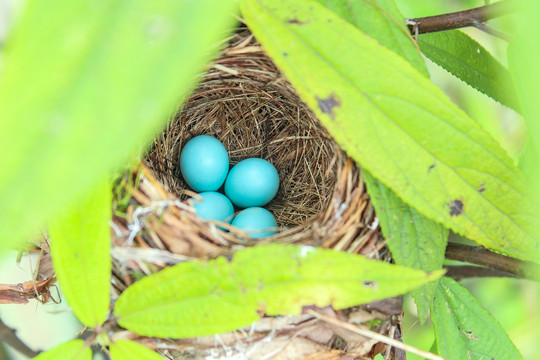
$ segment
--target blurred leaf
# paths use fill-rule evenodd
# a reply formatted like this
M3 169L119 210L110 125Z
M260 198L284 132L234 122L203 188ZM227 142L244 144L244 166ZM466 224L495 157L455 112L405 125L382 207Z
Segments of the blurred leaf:
M451 102L439 89L401 57L383 47L316 2L304 0L290 2L283 0L242 0L241 6L242 13L251 30L294 86L302 99L315 113L341 147L363 167L406 202L424 215L485 246L518 258L533 259L539 252L537 210L534 204L529 201L525 182L510 158L484 130Z
M383 234L388 241L387 244L391 252L396 264L426 271L438 270L442 268L448 236L448 229L440 224L428 219L404 203L389 189L375 179L367 172L362 173L378 217ZM412 295L418 308L418 314L421 325L425 322L429 314L429 308L434 296L437 284L433 282L413 290Z
M519 105L509 71L494 58L484 47L464 33L458 30L446 31L419 35L418 43L423 53L435 63L474 88L504 105L519 111Z
M160 337L183 338L214 334L233 330L246 326L259 319L261 313L271 315L299 314L304 305L315 305L321 307L332 305L336 310L401 294L438 278L443 272L435 272L431 274L379 261L370 260L360 256L331 250L300 246L271 244L258 246L237 252L231 262L221 258L207 262L190 262L178 264L138 281L121 294L115 305L115 314L121 326L142 335Z
M2 216L0 220L0 250L12 246L44 223L47 216L53 216L68 205L75 203L83 190L95 185L100 178L144 148L196 83L197 77L217 49L216 42L227 35L233 23L237 5L235 0L198 0L113 1L105 0L79 1L54 0L50 1L28 1L23 15L4 48L0 90L0 151L5 155L0 158L0 200Z
M140 344L129 340L119 340L112 343L109 346L111 358L113 360L130 360L134 359L141 360L164 360L159 354Z
M483 359L487 360L496 359L524 359L504 330L493 316L470 294L468 290L452 279L448 278L440 278L433 306L431 316L435 329L437 348L441 356L450 359Z
M39 356L32 358L35 360L56 360L60 359L65 360L92 360L92 353L90 347L84 347L84 340L76 339L62 344L51 349L38 355Z
M508 50L509 64L517 89L518 95L521 101L526 124L528 129L528 137L530 157L534 160L529 173L530 182L534 187L535 201L540 201L540 185L538 181L540 177L540 121L540 103L537 98L540 94L540 73L538 70L538 64L540 57L540 48L537 44L540 33L540 25L537 20L540 9L540 2L533 0L525 0L521 3L523 6L523 11L518 14L521 20L516 24L520 32L510 44ZM536 260L540 261L540 257Z
M524 118L528 129L527 138L522 157L520 160L520 166L530 178L532 184L534 184L537 195L537 199L540 198L540 188L537 184L540 177L540 139L540 128L538 120L540 117L540 105L538 101L538 96L540 93L540 77L537 70L538 64L540 57L540 50L536 44L531 42L531 38L523 38L518 36L514 38L508 47L508 58L509 68L514 79L516 86L517 94L522 104Z
M367 35L375 39L383 45L399 54L411 63L417 70L421 72L427 77L429 76L425 63L418 48L415 47L415 43L408 29L405 25L404 18L393 0L362 0L358 1L342 0L316 0L359 29Z
M51 255L56 275L61 286L65 297L77 318L85 325L89 327L94 327L102 324L105 320L109 310L110 298L111 264L110 248L111 244L109 223L112 215L112 190L110 184L105 181L94 191L90 193L66 214L51 221L49 228Z

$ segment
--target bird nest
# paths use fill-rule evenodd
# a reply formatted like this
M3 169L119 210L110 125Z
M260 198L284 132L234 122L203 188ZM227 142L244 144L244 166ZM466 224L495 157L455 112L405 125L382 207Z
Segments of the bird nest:
M120 179L115 205L113 248L113 297L117 296L140 276L144 276L176 263L190 259L208 259L230 254L239 248L270 242L301 244L342 250L378 259L386 257L373 209L366 192L359 168L337 145L246 29L241 29L231 38L219 57L203 76L199 85L161 134L157 137L142 163L133 172ZM192 207L193 195L180 175L178 160L180 150L192 138L202 134L217 137L228 150L231 166L246 158L259 157L267 160L275 166L280 176L280 186L276 197L265 207L276 216L280 231L273 236L257 240L251 240L234 227L203 220L196 216ZM138 339L174 358L227 358L225 354L251 354L245 358L285 359L320 355L327 360L347 355L361 356L373 354L375 341L368 341L308 315L298 317L265 318L248 329L213 337L171 341L151 339ZM392 311L357 308L339 312L326 308L327 316L333 316L343 322L378 319L376 330L384 334L397 329L391 318L402 311L399 305Z

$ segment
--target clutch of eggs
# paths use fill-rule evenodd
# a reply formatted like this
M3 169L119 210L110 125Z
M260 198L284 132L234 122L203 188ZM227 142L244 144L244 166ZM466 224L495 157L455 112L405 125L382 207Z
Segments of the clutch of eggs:
M260 207L271 201L277 193L279 186L279 177L276 169L270 162L259 158L250 158L239 162L229 171L229 159L227 151L221 142L212 136L202 135L192 139L185 145L180 154L180 168L183 178L190 187L199 193L200 198L193 205L197 215L206 220L214 220L228 222L237 227L247 232L251 238L259 238L273 235L277 228L277 223L273 215L268 211ZM234 210L233 205L246 209L242 211L233 219ZM225 196L217 191L224 184Z

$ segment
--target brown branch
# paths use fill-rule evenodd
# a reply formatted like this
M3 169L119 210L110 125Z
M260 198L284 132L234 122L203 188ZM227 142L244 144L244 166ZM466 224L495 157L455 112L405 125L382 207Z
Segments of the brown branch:
M451 277L457 281L467 278L497 277L516 277L516 275L501 271L483 267L468 265L463 266L445 266L446 272L445 276Z
M28 357L32 358L40 354L31 349L16 336L16 332L12 329L6 325L0 320L0 340L12 347L14 349L18 351L22 354Z
M523 279L536 280L535 276L540 273L540 265L530 262L520 260L496 253L490 251L481 246L471 246L454 243L448 243L446 250L446 258L452 260L456 260L486 267L486 268L510 274Z
M463 11L433 16L416 18L410 19L406 19L407 25L412 35L449 30L472 26L475 27L491 19L505 15L518 10L517 1L513 0L504 0L496 3L484 6Z

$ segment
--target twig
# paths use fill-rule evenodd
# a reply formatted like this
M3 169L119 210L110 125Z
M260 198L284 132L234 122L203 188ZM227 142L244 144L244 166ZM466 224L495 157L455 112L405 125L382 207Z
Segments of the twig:
M377 340L393 347L407 351L429 360L445 360L444 358L426 351L421 350L391 338L368 329L361 328L357 326L330 316L323 315L309 308L306 313L311 315L330 324L337 326L350 331L356 334L373 339Z
M535 274L540 274L540 265L530 262L520 260L500 254L495 253L488 250L481 246L471 246L454 243L448 243L446 250L446 258L452 260L456 260L482 266L493 270L511 274L517 277L523 278L536 281Z
M416 35L426 33L450 30L455 29L472 26L476 27L480 24L482 24L491 19L505 15L515 11L518 9L516 1L508 0L504 0L496 3L484 6L463 11L433 16L408 19L406 21L411 34Z
M454 279L458 281L465 278L471 278L494 277L516 277L516 275L501 271L483 267L468 265L463 266L444 266L447 271L445 275Z
M6 325L0 319L0 340L12 347L14 349L18 351L22 354L30 358L36 357L39 353L31 349L16 336L16 330L12 329Z

